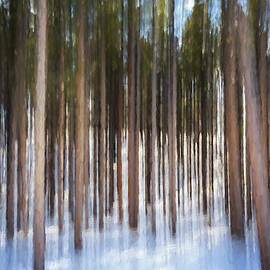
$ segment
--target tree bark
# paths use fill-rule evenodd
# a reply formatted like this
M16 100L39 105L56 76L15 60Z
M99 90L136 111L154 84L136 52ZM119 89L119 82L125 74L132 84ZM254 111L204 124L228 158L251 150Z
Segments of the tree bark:
M104 15L102 13L101 24L101 75L100 79L101 87L101 98L100 102L101 110L101 116L100 120L101 126L100 143L99 148L100 146L100 157L99 164L100 162L99 187L99 229L103 231L104 221L104 194L105 174L104 176L106 163L105 157L106 159L105 152L105 145L106 127L105 129L106 121L106 76L105 72L106 68L105 55L105 35L104 31L105 31L104 19ZM103 13L103 8L102 11Z
M169 107L169 137L169 196L170 214L172 234L176 234L176 206L175 197L176 193L175 169L175 151L176 129L176 60L174 28L174 10L175 4L174 0L172 0L171 7L171 22L170 28L171 26L170 39L170 62L171 68L170 66L169 85L169 100L170 98Z
M138 198L139 186L138 179L136 179L135 164L135 160L136 156L135 151L135 42L134 19L134 13L135 5L134 0L129 0L128 3L128 60L128 90L129 94L128 99L128 206L129 220L129 224L131 228L137 228L138 222Z
M75 249L77 250L82 248L82 216L83 193L84 161L84 119L85 115L84 111L85 87L85 44L84 40L85 22L85 0L81 0L79 4L78 9L78 17L77 21L78 33L78 43L77 48L78 62L78 66L76 82L76 95L77 99L76 110L76 179L75 186L76 184L75 193L75 228L74 239Z
M244 79L246 94L246 100L247 110L246 114L247 118L247 139L250 156L250 162L252 170L253 192L253 196L255 205L257 224L259 242L261 257L261 265L263 270L269 269L270 265L270 239L269 235L270 227L270 208L267 173L267 160L265 159L263 145L264 147L263 138L262 119L260 94L256 66L256 56L253 37L252 28L250 22L250 18L245 16L241 9L239 12L239 24L238 35L240 40L246 42L239 42L240 46L240 66Z
M156 199L156 182L155 184L156 178L155 169L156 161L155 157L156 147L156 128L157 130L156 123L156 105L157 107L156 100L156 83L157 85L156 79L157 81L156 74L156 66L155 37L155 4L154 0L152 2L152 14L153 18L152 25L152 59L153 63L152 74L152 108L151 113L152 117L151 148L152 148L151 155L151 198L152 220L152 232L156 234L156 211L155 207Z
M35 161L34 204L34 226L33 230L34 252L34 269L40 270L44 268L45 236L45 215L44 210L45 206L44 202L45 196L44 192L45 162L45 114L46 92L46 88L47 84L46 80L47 66L47 0L39 0L37 10L37 30L36 57L37 65L36 69L35 104Z
M240 147L240 143L238 109L238 94L236 82L236 68L235 31L233 21L235 10L235 5L232 1L228 6L227 15L227 24L225 45L224 52L224 56L227 61L225 64L224 77L225 98L226 106L225 104L226 112L225 110L226 118L226 131L228 146L229 176L230 209L231 233L239 237L244 237L243 214L243 210L241 194Z
M60 60L59 71L59 90L60 94L59 115L59 146L58 167L59 171L58 184L58 223L59 233L61 233L63 228L63 202L64 192L63 188L64 180L64 150L65 144L64 146L65 128L65 99L64 86L65 88L64 81L64 58L65 28L64 24L65 10L65 5L63 1L60 1L60 32L59 34L61 38L60 41L60 55L59 62Z

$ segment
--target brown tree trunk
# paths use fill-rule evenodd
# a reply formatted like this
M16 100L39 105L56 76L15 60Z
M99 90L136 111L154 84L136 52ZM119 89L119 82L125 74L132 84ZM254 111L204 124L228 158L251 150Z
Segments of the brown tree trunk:
M74 161L73 157L75 142L75 111L74 100L74 96L72 96L69 105L69 151L68 155L69 165L68 174L69 172L68 180L69 194L68 198L69 212L71 217L71 221L74 221L75 216L74 211ZM72 54L73 45L72 32L72 8L71 1L73 0L69 0L69 29L70 43L69 41L71 54ZM71 79L73 82L73 75L71 72Z
M93 151L93 193L94 191L93 197L93 215L95 220L96 220L97 214L97 127L95 122L94 127L94 133L93 144L94 142Z
M202 131L201 154L202 162L201 166L202 172L202 184L203 214L206 215L207 213L207 157L208 156L207 149L207 108L208 104L207 99L207 70L208 66L207 60L208 40L205 33L208 33L208 0L204 1L204 7L203 30L203 49L202 62L201 78L202 82L201 91L201 126Z
M118 208L119 220L121 224L123 220L122 193L122 139L123 117L123 65L123 39L124 13L124 4L123 0L121 2L122 23L121 21L121 42L120 63L119 81L118 98L118 120L117 141L117 181L118 203Z
M90 115L90 110L89 106L90 96L90 81L89 77L90 69L89 67L91 63L90 62L90 54L89 25L87 25L87 29L85 33L85 41L86 51L85 56L86 60L85 69L85 83L84 114L85 112L84 121L85 121L84 128L84 141L85 139L84 148L84 190L85 224L85 228L88 229L89 227L89 192L90 170L90 159L89 146L90 148L89 141L89 137Z
M267 30L265 30L265 24L269 22L265 19L266 15L266 1L260 0L259 3L259 11L260 21L258 41L258 80L260 92L261 102L262 125L263 147L263 155L264 160L266 160L268 165L268 127L267 129L268 121L268 111L267 109L269 105L267 102L268 87L267 66L266 60L267 58L267 48L268 44L267 43L268 39ZM269 180L268 172L268 168L266 168L265 174ZM270 188L270 179L268 185Z
M171 9L171 29L170 36L171 34L170 47L170 59L169 86L169 115L168 119L169 125L169 194L170 216L171 222L172 234L176 234L176 208L175 197L176 193L175 186L176 182L175 181L175 151L176 129L176 60L174 28L174 9L175 5L174 0L172 0Z
M46 91L47 55L47 0L39 0L37 8L37 34L36 53L37 65L36 69L35 104L35 161L34 204L34 221L33 230L34 252L34 269L39 270L44 269L45 235L45 215L44 210L45 206L44 202L45 198L44 190L45 164L45 113Z
M238 100L236 80L236 61L235 38L235 33L233 21L235 10L235 4L228 5L227 16L227 28L225 34L226 36L224 52L224 56L227 61L225 64L224 79L226 110L225 112L226 116L226 131L228 146L229 176L230 207L231 232L237 236L242 237L244 236L243 218L243 208L241 194L241 186L240 143L238 109Z
M136 162L135 168L136 172L135 177L139 182L139 142L140 136L139 138L140 128L140 117L141 97L141 52L140 31L140 23L141 17L140 12L141 3L139 3L139 11L138 9L139 15L138 24L137 45L137 63L136 70L137 74L136 79L136 127L135 133L136 131L135 138L135 164Z
M63 228L63 202L64 192L63 188L64 180L64 150L65 144L64 146L65 128L65 101L64 86L65 88L64 81L64 50L65 34L64 36L65 30L64 22L65 12L65 5L63 1L60 1L60 31L59 35L61 36L60 47L60 57L59 62L60 60L59 71L59 89L60 93L59 116L59 146L58 167L59 171L58 186L58 223L59 233L61 233Z
M270 226L270 208L267 173L267 161L264 155L264 149L262 120L260 92L258 82L256 66L256 56L252 30L252 26L250 22L250 18L245 16L243 12L240 9L239 32L238 30L239 39L246 42L239 42L240 46L241 71L244 78L246 92L247 118L247 139L250 156L250 162L252 170L253 192L256 214L258 234L261 258L262 269L265 270L270 268L270 240L269 236Z
M16 108L17 108L16 102L17 98L17 88L16 90L17 81L14 85L14 80L18 78L15 74L15 63L14 59L16 55L15 52L16 48L15 44L16 36L16 32L17 8L15 2L11 2L10 11L10 26L11 38L10 36L9 61L8 65L9 70L9 74L7 74L8 79L7 88L8 86L7 97L7 156L7 179L6 214L6 234L7 240L11 240L14 235L14 204L15 206L14 197L14 191L15 183L14 185L15 171L15 161L16 153L15 148L17 129L16 120L17 112Z
M135 151L135 39L134 20L135 0L129 0L128 3L128 59L128 90L129 94L128 99L128 206L129 220L129 224L131 228L137 228L138 222L138 198L139 186L138 179L136 179L135 164L135 160L136 156Z
M26 145L27 115L26 106L26 84L25 77L26 73L25 58L25 41L26 15L25 4L22 0L17 7L17 19L16 32L17 34L15 39L17 52L15 55L15 84L17 96L18 108L18 112L17 129L18 133L16 135L18 139L18 171L17 182L18 184L17 189L18 193L17 202L17 212L18 210L17 220L18 230L23 229L24 235L26 235L28 230L28 222L26 212Z
M69 154L68 152L69 158L68 156L69 161L69 165L68 174L69 172L68 179L69 192L68 199L69 211L71 218L72 221L74 221L74 179L73 175L74 169L73 155L74 149L74 132L75 134L74 125L74 105L72 101L71 101L69 105L69 150L68 148Z
M111 112L110 126L109 135L109 214L112 215L113 206L114 200L114 172L113 168L114 160L114 142L115 138L114 129L114 121L113 112Z
M105 59L105 35L104 16L102 13L101 24L101 75L100 79L101 87L101 98L100 102L101 110L101 115L100 119L101 127L100 142L99 146L100 150L100 157L99 164L100 162L99 181L99 226L100 230L103 230L104 222L104 191L105 177L104 173L105 173L106 160L105 152L106 154L105 147L105 142L106 130L105 126L106 122L106 79L105 68L106 64ZM103 13L103 11L105 10L101 9Z
M145 210L146 216L148 213L148 205L149 205L151 201L150 192L151 174L150 162L149 162L151 158L151 152L150 129L148 126L148 124L146 124L145 137Z
M77 99L76 110L76 179L75 186L76 184L75 193L75 226L74 241L75 249L77 250L82 248L82 209L83 199L84 167L83 169L84 161L84 119L85 115L84 111L85 87L85 44L84 40L85 28L85 0L81 0L79 4L78 9L78 19L77 23L78 31L78 44L77 48L78 60L78 65L76 83L76 95Z
M152 108L151 112L152 118L152 122L151 143L151 176L151 198L152 220L152 232L155 233L156 231L156 211L155 207L156 199L156 182L155 184L156 178L155 169L156 161L155 157L156 147L156 128L157 130L156 123L156 108L157 104L156 103L156 79L156 64L155 33L155 5L154 0L152 2L153 7L152 8L153 19L152 26L152 57L153 61L152 76Z

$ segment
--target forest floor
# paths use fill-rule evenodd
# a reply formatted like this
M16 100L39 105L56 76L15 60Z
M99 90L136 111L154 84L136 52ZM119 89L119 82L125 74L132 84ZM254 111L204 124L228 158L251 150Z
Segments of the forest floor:
M83 232L83 248L79 253L74 252L73 225L68 214L68 190L65 188L64 213L64 227L63 234L59 237L57 223L57 197L56 195L55 215L54 219L46 218L46 244L45 265L47 270L79 269L81 270L96 269L170 269L193 270L230 270L234 269L249 270L261 269L260 263L256 229L254 219L248 229L245 224L245 240L232 239L224 206L222 183L222 178L216 173L213 202L211 213L211 220L205 217L197 208L198 203L194 198L193 202L186 196L177 209L177 231L175 236L171 236L168 214L163 215L162 200L157 199L156 210L156 222L157 228L155 237L151 231L151 211L149 207L149 216L145 215L143 174L141 172L140 178L139 222L138 231L131 231L128 226L127 203L127 177L123 176L124 181L123 185L124 219L121 226L118 221L117 199L114 204L113 215L105 217L104 232L99 232L98 223L94 221L92 213L90 213L89 223L89 229ZM14 240L9 245L6 241L5 229L6 225L5 216L5 185L3 185L0 203L0 270L14 270L33 269L33 252L32 209L30 213L30 227L28 237L23 239L21 232L15 232ZM123 162L123 172L127 172L127 162ZM123 160L127 160L126 151L123 151ZM30 209L33 207L33 198L31 197ZM196 187L192 190L196 198ZM143 163L140 163L140 173L142 170ZM115 198L117 198L116 187L115 188ZM184 194L188 194L185 186ZM89 203L90 210L93 204ZM182 186L179 193L182 194ZM168 189L167 192L167 201L168 203ZM142 155L142 148L139 154ZM167 204L167 214L169 209ZM93 198L89 197L91 202Z

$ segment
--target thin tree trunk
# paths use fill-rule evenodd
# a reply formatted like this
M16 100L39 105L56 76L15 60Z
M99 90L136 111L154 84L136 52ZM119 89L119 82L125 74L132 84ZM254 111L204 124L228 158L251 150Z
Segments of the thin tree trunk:
M134 13L135 5L134 0L128 0L128 26L129 30L128 47L128 90L129 94L128 99L128 204L129 220L129 224L131 228L137 228L138 222L138 198L139 186L138 179L136 179L135 164L135 160L136 156L135 151L135 41L134 18Z
M155 233L156 231L156 211L155 207L156 199L156 189L155 184L156 178L155 169L156 161L155 157L156 147L156 128L157 130L156 123L156 105L157 107L156 100L156 79L156 66L155 37L155 5L154 0L152 2L153 7L152 8L153 17L152 26L152 57L153 61L152 76L152 109L151 113L152 117L151 148L152 148L151 157L151 197L152 219L152 232Z
M267 12L266 1L260 0L259 3L259 12L260 20L258 46L258 80L260 92L261 102L262 126L263 146L263 150L264 160L266 160L268 165L268 130L267 126L268 122L268 113L267 109L269 105L267 102L268 85L267 76L267 65L266 61L267 57L267 48L268 34L267 36L268 27L265 31L265 25L269 22L264 18L268 15L264 14ZM265 173L267 176L269 184L268 185L270 188L270 180L268 174L268 169L267 167Z
M71 218L72 221L74 221L74 174L73 175L74 169L73 155L74 149L74 108L72 100L69 105L69 154L68 152L69 158L68 156L69 162L69 174L68 178L69 194L68 199L69 211Z
M15 56L15 79L16 91L18 95L19 111L19 117L17 125L18 131L17 135L18 141L18 174L17 178L18 184L18 192L17 207L18 213L17 218L17 222L19 222L18 230L23 229L24 235L26 235L28 231L28 222L26 212L26 146L27 117L26 104L26 81L25 77L26 73L25 58L25 42L26 36L25 32L26 24L26 16L25 3L21 0L17 7L18 9L17 27L16 43L17 53Z
M207 53L208 47L206 33L208 33L208 0L206 0L204 4L204 8L203 29L203 50L202 61L203 61L201 73L202 86L201 87L201 121L202 131L201 154L202 162L201 166L202 172L202 186L203 208L203 214L206 215L207 213L207 155L208 157L207 150L207 105L208 107L207 100L207 64L208 66L207 60L207 56L206 51Z
M63 188L64 184L64 150L65 144L64 146L65 128L65 101L64 86L65 88L64 81L64 47L65 37L64 33L65 28L64 26L65 6L63 1L60 1L60 31L59 35L61 36L60 46L60 50L59 81L60 100L59 109L59 148L58 167L59 171L58 186L58 223L59 233L61 233L63 228L63 202L64 192Z
M99 144L100 152L100 157L99 164L100 162L99 181L99 229L103 231L104 221L104 194L105 174L104 176L106 163L105 157L106 158L105 154L106 152L105 150L106 130L105 126L106 122L106 79L105 68L106 64L105 59L105 35L104 16L102 13L101 23L101 75L100 79L101 87L101 97L100 101L101 111L100 124L101 122L100 146ZM105 10L101 9L102 12Z
M95 122L94 127L94 136L93 143L94 141L93 152L93 187L94 196L93 199L93 215L95 220L96 220L97 214L97 127Z
M77 250L82 248L82 216L83 196L84 170L83 166L84 162L84 119L85 115L84 111L85 87L85 44L84 40L85 34L85 0L81 0L79 4L78 9L78 19L77 23L78 31L78 44L77 48L78 62L78 66L76 82L76 95L77 99L76 110L76 179L75 186L76 184L75 193L75 226L74 241L75 249Z
M124 1L122 0L121 3L122 20L121 25L121 43L120 64L120 69L118 97L118 120L117 141L117 182L118 202L118 206L119 220L121 224L123 220L122 193L122 139L123 117L123 65L123 38L124 32L123 34L124 20Z
M176 190L175 183L176 185L175 178L175 151L176 129L176 60L174 28L174 9L175 5L174 0L172 0L171 11L171 29L170 36L171 34L170 51L170 60L171 69L170 67L169 85L170 83L169 92L170 92L169 99L170 99L169 106L170 110L169 111L169 160L170 167L169 176L169 196L170 214L171 222L172 234L176 234L176 205L175 200Z
M138 9L139 15L138 24L137 45L137 63L136 70L137 74L136 81L136 127L135 133L136 131L135 138L135 158L136 166L135 164L136 176L135 174L136 179L139 179L139 142L140 136L139 138L140 128L140 121L141 93L141 49L140 34L140 30L141 24L140 26L141 20L140 22L141 18L140 10L141 6L141 2L140 0L139 7L139 11Z
M34 269L39 270L44 269L45 237L45 215L44 211L45 205L44 183L45 171L45 114L46 92L47 55L47 0L39 0L37 8L37 31L36 56L37 62L36 75L35 98L36 96L35 105L35 161L34 204L34 221L33 230L34 252Z
M85 224L85 228L88 229L89 227L89 192L90 170L90 159L89 146L90 148L89 141L89 137L90 115L90 110L89 106L90 96L90 82L89 78L90 68L89 70L90 62L90 51L89 30L89 26L88 24L88 28L85 32L85 41L86 51L85 56L86 60L85 69L85 85L84 112L85 114L84 119L85 123L84 130L84 141L85 139L84 148L84 190Z

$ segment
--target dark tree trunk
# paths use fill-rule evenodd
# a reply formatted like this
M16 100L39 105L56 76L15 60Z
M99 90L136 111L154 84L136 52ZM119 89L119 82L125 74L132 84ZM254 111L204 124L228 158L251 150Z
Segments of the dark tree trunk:
M100 166L99 171L99 229L103 231L104 221L104 185L106 182L105 174L106 158L106 154L105 143L107 134L106 133L106 126L105 128L106 122L106 76L105 72L106 68L105 55L105 32L104 17L105 16L101 15L101 69L101 75L100 79L101 89L101 96L100 101L101 111L100 122L101 126L100 135L100 142L99 146L100 152L100 157L99 162ZM102 11L105 9L101 9Z
M76 81L76 96L77 100L76 109L76 166L75 199L75 221L74 244L76 250L83 248L82 247L82 221L83 215L82 211L83 201L83 196L84 170L83 166L84 162L84 122L85 114L84 110L85 104L84 105L85 93L85 40L84 42L85 34L85 0L81 0L79 4L78 9L78 17L77 21L78 35L78 44L77 49L78 61L78 65Z
M236 82L236 65L235 30L232 22L235 15L235 4L228 5L227 16L227 28L225 34L226 36L224 52L224 56L227 61L225 64L224 77L225 98L226 106L225 104L226 112L225 110L226 118L226 131L228 146L229 176L230 210L231 232L237 236L242 237L244 236L243 216L243 208L241 194L241 179L240 148L240 143L238 109L238 94Z
M137 228L138 222L138 198L139 186L138 179L136 179L135 164L135 160L136 156L135 151L135 39L134 20L135 0L129 0L128 3L128 59L128 93L129 91L128 100L128 162L128 201L129 223L130 227Z

